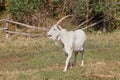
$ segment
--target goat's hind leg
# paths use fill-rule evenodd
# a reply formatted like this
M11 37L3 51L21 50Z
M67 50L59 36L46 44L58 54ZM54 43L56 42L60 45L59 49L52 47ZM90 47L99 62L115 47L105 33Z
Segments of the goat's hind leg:
M76 65L77 57L78 52L74 52L74 59L72 65L72 66Z
M81 62L81 66L84 66L84 50L81 51L81 55L82 61Z

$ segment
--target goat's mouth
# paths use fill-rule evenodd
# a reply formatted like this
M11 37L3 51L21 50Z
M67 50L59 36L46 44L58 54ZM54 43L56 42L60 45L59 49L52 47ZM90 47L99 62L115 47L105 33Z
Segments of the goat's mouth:
M52 35L47 35L48 38L51 39Z
M48 37L52 37L52 35L47 35Z

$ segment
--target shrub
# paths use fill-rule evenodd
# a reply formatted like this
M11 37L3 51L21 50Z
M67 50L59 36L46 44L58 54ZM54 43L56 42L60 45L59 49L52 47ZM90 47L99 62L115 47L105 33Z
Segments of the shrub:
M115 29L119 26L119 22L117 21L116 20L116 16L120 16L119 10L120 12L120 6L116 4L120 0L114 0L116 1L110 0L8 0L8 10L11 14L15 20L26 23L31 25L35 25L41 22L42 25L43 23L47 21L42 20L47 18L45 17L48 17L57 18L57 19L69 14L74 14L75 16L73 20L74 20L74 23L78 25L79 24L89 18L94 16L94 19L90 22L87 24L91 24L98 21L102 19L106 19L108 21L101 23L94 28L96 30L101 30L106 31L106 30L110 31Z

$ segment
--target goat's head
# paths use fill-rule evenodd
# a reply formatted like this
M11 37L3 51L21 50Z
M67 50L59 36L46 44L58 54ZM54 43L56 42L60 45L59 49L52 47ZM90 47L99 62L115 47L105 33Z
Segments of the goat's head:
M64 17L59 20L56 24L51 27L51 28L47 33L47 35L50 37L48 38L54 40L58 39L58 37L60 33L60 32L62 29L63 28L59 26L60 22L63 22L61 21L70 16L74 16L72 15L68 15Z
M47 34L49 37L49 39L56 40L58 37L60 33L60 31L63 29L61 27L57 25L53 25L53 27L51 27L51 28L47 33Z

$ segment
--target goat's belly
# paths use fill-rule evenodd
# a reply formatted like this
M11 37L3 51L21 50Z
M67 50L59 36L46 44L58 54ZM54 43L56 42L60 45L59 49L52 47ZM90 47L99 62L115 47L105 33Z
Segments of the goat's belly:
M81 45L75 45L73 50L76 51L82 51L83 50L83 46Z
M73 51L82 51L84 47L85 41L85 40L76 39L74 43L73 49L75 50Z

